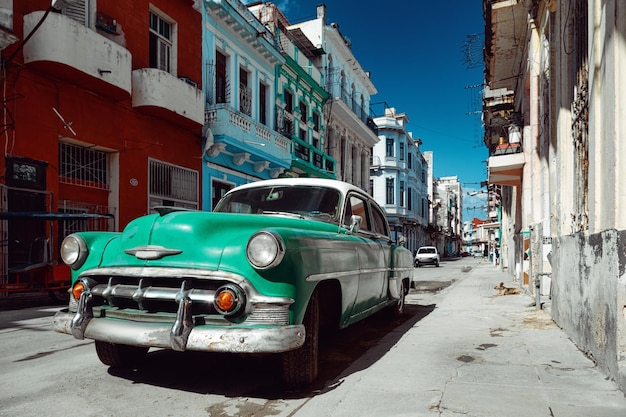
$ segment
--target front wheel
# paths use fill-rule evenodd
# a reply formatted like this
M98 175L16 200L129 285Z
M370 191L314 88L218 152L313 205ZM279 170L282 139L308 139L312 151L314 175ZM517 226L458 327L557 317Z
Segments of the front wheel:
M404 313L405 299L406 293L406 289L404 280L402 280L399 291L400 291L400 296L396 303L389 308L393 318L401 318Z
M68 289L56 289L54 290L50 290L49 289L48 294L51 299L56 302L62 302L64 303L69 302L70 296Z
M303 386L312 384L317 377L318 371L319 322L319 303L318 292L316 288L311 297L303 322L306 332L304 344L299 348L295 350L286 352L281 354L281 368L283 381L289 386Z
M95 341L96 350L98 357L103 364L113 367L127 368L135 366L141 362L145 357L149 349L146 347L131 346L106 342L100 341Z

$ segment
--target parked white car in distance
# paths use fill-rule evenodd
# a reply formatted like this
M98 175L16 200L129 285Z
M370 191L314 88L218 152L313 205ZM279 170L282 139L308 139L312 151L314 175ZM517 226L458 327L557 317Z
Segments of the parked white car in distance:
M418 267L427 264L433 265L439 268L440 258L436 247L432 246L423 246L418 249L416 253L415 260L415 266Z

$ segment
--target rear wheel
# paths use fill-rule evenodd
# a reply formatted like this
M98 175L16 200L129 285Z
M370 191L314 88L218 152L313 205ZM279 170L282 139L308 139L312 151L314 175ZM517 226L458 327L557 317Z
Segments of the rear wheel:
M319 324L319 300L317 288L313 293L309 302L303 323L305 327L306 334L304 344L298 349L281 354L281 368L283 381L289 386L303 386L312 384L317 377L318 369Z
M114 367L126 368L138 365L145 357L149 349L146 347L131 346L106 342L100 341L95 341L96 350L98 357L103 364Z

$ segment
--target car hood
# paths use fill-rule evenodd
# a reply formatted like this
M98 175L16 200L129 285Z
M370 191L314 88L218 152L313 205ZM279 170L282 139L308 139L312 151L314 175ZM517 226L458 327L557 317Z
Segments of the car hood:
M246 258L245 251L248 240L257 231L270 229L287 236L291 239L295 236L305 237L312 233L337 235L340 229L337 225L307 219L282 216L180 211L161 215L149 215L133 220L116 239L111 240L104 251L100 267L131 266L165 266L169 267L223 269L236 271L241 269Z

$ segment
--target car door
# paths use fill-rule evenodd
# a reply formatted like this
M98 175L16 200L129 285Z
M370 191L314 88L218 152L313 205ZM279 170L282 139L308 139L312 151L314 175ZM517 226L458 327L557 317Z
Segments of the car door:
M356 321L379 303L384 290L387 272L385 267L386 257L379 236L376 232L376 227L372 219L371 208L367 198L355 193L350 193L347 199L347 210L351 210L352 214L362 217L360 228L356 234L360 238L357 244L359 274L357 295L353 313L353 320Z

